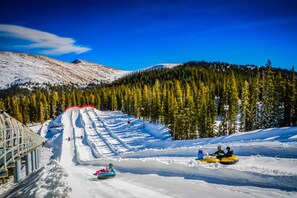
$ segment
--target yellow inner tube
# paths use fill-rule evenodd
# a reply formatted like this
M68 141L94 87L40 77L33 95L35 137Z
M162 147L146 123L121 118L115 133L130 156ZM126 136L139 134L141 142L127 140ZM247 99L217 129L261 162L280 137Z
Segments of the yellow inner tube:
M201 162L212 163L216 163L216 162L224 164L231 164L235 163L239 161L239 158L236 156L234 155L230 157L225 157L221 158L221 160L215 157L214 158L210 157L212 158L206 158L198 160Z
M200 159L200 162L213 163L220 162L220 160L218 158L214 157L215 158L212 157L210 158L208 158Z

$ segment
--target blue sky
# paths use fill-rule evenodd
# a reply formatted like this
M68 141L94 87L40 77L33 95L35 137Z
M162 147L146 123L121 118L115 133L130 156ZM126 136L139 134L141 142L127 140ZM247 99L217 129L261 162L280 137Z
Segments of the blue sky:
M98 0L25 0L0 0L0 50L24 52L48 56L65 61L71 61L75 59L82 59L125 70L134 70L160 63L181 63L189 61L217 61L238 64L247 64L264 65L269 58L272 62L273 66L290 69L293 65L297 66L297 1L293 0L203 0L165 0L161 1L153 0L137 0L123 1L108 0L104 1Z

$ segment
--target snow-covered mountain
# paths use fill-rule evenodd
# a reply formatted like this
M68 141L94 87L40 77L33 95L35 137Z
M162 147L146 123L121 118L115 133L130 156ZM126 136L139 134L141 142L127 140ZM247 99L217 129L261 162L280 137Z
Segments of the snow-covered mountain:
M170 69L179 65L181 64L179 63L160 63L162 64L157 64L149 67L146 69L160 69L169 68Z
M57 84L69 84L71 83L81 85L86 85L90 83L110 82L129 73L129 71L125 71L112 68L98 64L93 63L82 60L76 60L70 63L61 61L43 56L41 56L23 53L7 52L0 52L0 89L4 89L16 84L22 85L31 84L38 84L40 85L44 83Z
M181 63L161 63L159 64L153 65L140 70L139 71L149 70L160 69L170 69L175 67L179 65L181 65Z

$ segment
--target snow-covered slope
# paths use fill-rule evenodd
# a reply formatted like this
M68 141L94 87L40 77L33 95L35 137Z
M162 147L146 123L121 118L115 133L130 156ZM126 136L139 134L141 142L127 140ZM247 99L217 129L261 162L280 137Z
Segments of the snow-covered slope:
M25 197L149 197L215 197L225 198L236 197L247 198L252 197L256 198L271 197L297 197L297 127L293 127L266 129L220 137L191 140L172 141L166 127L158 124L146 123L143 128L143 121L118 112L103 112L89 107L80 109L76 108L69 109L50 123L46 123L39 131L47 140L46 147L50 148L52 152L51 159L45 167L21 183L8 197L13 197L21 195ZM195 160L198 149L202 149L206 153L214 153L218 144L231 147L240 160L235 164L231 165L213 164L202 163ZM110 163L114 164L117 174L116 178L105 180L98 180L92 173ZM43 147L43 153L48 150Z
M181 64L175 63L162 63L160 64L154 65L147 68L148 69L162 69L166 68L170 69L179 65Z
M182 64L178 63L159 63L161 64L152 65L154 66L149 66L145 68L138 70L139 71L153 70L160 69L170 69Z
M45 83L56 84L67 84L71 83L81 85L85 85L89 83L93 83L108 82L112 81L130 72L116 69L93 63L81 60L76 60L71 63L64 62L54 59L43 56L40 56L23 53L5 52L0 52L0 89L5 89L11 85L20 84L25 84L30 82L34 84L38 83L41 84Z

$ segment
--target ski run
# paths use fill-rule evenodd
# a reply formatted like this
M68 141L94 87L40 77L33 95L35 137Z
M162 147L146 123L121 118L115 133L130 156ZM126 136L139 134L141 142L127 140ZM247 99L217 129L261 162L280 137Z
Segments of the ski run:
M276 128L259 130L245 133L239 133L227 136L201 139L172 141L167 128L162 125L145 122L127 115L120 112L103 112L90 107L84 108L70 108L54 120L46 122L41 126L31 128L45 137L46 143L42 150L42 168L27 178L23 179L17 186L9 184L3 187L2 191L10 189L7 197L152 197L218 197L222 198L241 197L270 198L297 197L297 127ZM240 159L236 164L228 165L213 163L202 163L195 160L199 148L208 153L214 153L219 144L224 150L228 145ZM105 167L112 162L118 175L111 179L99 180L92 174L97 170Z

